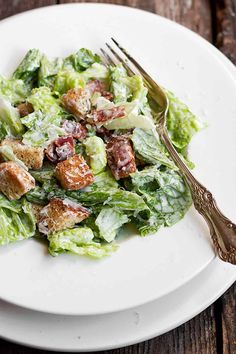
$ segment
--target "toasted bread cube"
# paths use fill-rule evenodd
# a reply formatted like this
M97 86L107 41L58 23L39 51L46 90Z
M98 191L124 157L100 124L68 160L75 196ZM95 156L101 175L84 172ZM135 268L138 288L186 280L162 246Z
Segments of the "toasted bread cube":
M89 185L94 182L93 174L91 172L88 166L82 155L75 155L68 159L57 164L55 172L55 175L64 189L71 190L78 190L83 188Z
M18 159L19 159L30 169L37 170L42 168L44 156L44 149L42 148L37 147L33 147L25 145L18 139L6 139L1 142L1 146L9 146Z
M35 187L35 181L33 177L25 170L14 162L8 161L10 162L5 162L0 164L0 191L7 196L8 199L11 200L18 199L30 190Z
M44 206L39 204L33 203L31 203L32 211L36 220L37 224L39 222L40 218L40 214L41 210L45 207Z
M38 227L40 232L44 234L50 234L55 232L69 228L73 228L74 225L80 222L89 216L90 214L88 210L80 205L68 199L62 200L58 198L53 198L48 205L47 205L40 211L39 218Z
M79 120L85 118L86 114L90 111L91 107L90 96L88 92L86 90L82 89L75 88L67 91L62 97L62 102L66 110L72 114L76 118Z
M20 116L21 117L26 117L24 116L28 115L34 111L34 109L31 103L27 102L24 102L22 103L17 106Z

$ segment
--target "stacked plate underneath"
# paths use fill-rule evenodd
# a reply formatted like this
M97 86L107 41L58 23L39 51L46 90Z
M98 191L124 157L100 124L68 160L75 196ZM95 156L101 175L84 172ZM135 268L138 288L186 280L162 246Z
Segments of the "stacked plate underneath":
M45 253L44 245L33 240L1 248L0 253L0 336L23 344L47 349L67 351L92 351L125 346L163 333L190 319L208 306L222 294L236 279L236 268L220 261L215 257L204 221L192 208L183 220L173 227L160 230L158 234L145 238L129 234L120 244L118 252L101 261L79 258L67 255L54 258ZM119 6L92 4L72 4L42 8L12 17L0 23L0 44L5 50L0 59L0 72L10 72L22 55L30 48L38 48L49 55L65 55L82 46L97 50L112 36L119 40L161 85L173 91L189 105L195 113L208 123L208 127L198 134L191 144L190 158L196 163L195 175L212 190L223 210L231 219L236 219L235 201L236 160L231 158L236 149L236 122L235 117L236 69L224 56L208 43L192 32L163 18L141 11Z

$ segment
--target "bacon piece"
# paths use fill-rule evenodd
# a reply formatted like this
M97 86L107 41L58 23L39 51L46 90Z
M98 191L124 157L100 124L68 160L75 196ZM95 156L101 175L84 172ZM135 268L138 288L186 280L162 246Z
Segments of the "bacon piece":
M62 96L62 102L66 110L76 117L78 119L84 119L87 114L90 110L91 108L90 95L88 91L83 89L74 88L67 91L67 93Z
M103 91L102 96L108 100L111 100L109 101L113 100L114 97L112 93L108 91Z
M113 99L113 95L111 92L107 91L106 90L105 83L101 81L96 79L97 80L90 80L86 85L85 91L86 90L87 90L91 96L96 92L102 93L101 94L102 96L109 100L111 100Z
M97 110L93 110L89 116L88 115L87 121L92 124L97 124L104 123L104 122L118 118L121 118L125 116L125 107L123 106L117 106L119 107L115 107L107 109Z
M72 136L68 136L64 137L61 137L52 142L48 147L45 152L48 159L52 162L58 162L63 161L71 157L75 154L75 150L73 138Z
M33 112L34 110L34 109L31 103L27 102L25 102L20 104L17 106L18 112L19 110L20 117L24 117Z
M102 81L95 79L96 80L91 80L87 82L85 89L85 91L86 89L89 93L91 97L95 92L100 92L101 94L104 90L105 92L105 85Z
M108 164L116 180L127 177L132 173L136 171L136 167L135 158L131 143L129 139L125 136L114 136L109 139L106 147L108 162Z
M56 177L60 182L63 188L69 190L78 190L83 188L89 185L94 182L93 174L91 172L87 164L82 155L75 155L63 162L59 162L56 167L55 174Z
M102 138L106 141L110 138L113 133L113 131L111 130L109 130L102 126L98 127L100 126L95 126L96 131L96 135L97 135Z
M83 125L78 122L73 121L69 120L65 120L63 123L62 127L68 135L70 135L74 138L82 141L83 140L86 138L87 134L87 129Z

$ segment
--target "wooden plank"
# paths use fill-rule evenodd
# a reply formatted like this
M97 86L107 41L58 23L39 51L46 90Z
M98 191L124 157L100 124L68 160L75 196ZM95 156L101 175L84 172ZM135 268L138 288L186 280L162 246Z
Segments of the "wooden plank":
M215 1L213 0L212 3L213 17L215 29L214 38L214 44L236 65L236 0L221 0Z
M236 353L236 282L226 293L222 298L222 319L223 339L223 354L231 354Z
M0 0L0 19L2 19L9 16L28 10L35 8L44 6L49 5L55 4L58 2L55 0L10 0L12 1L6 0Z
M163 1L155 0L84 0L79 1L75 0L60 0L59 3L78 2L95 2L99 3L101 2L110 3L129 6L139 8L159 14L175 21L182 24L187 27L198 33L205 38L211 42L212 37L211 30L211 9L209 1L205 0L167 0Z

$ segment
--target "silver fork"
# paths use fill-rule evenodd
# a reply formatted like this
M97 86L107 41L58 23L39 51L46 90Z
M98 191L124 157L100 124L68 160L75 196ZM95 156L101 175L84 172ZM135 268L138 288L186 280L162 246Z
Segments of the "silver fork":
M125 68L129 75L137 74L142 76L144 83L148 89L148 95L151 100L154 119L158 135L168 151L171 157L179 169L180 172L185 179L190 189L195 208L204 218L208 225L215 250L219 257L224 261L234 264L236 264L236 225L230 220L222 214L217 205L212 193L195 178L186 165L174 147L169 137L166 126L166 117L169 106L169 101L164 91L149 75L133 57L115 40L111 38L115 45L120 50L114 50L107 42L106 45L109 50L109 53L102 48L101 51L103 55L104 63L107 65L116 65L120 62Z

